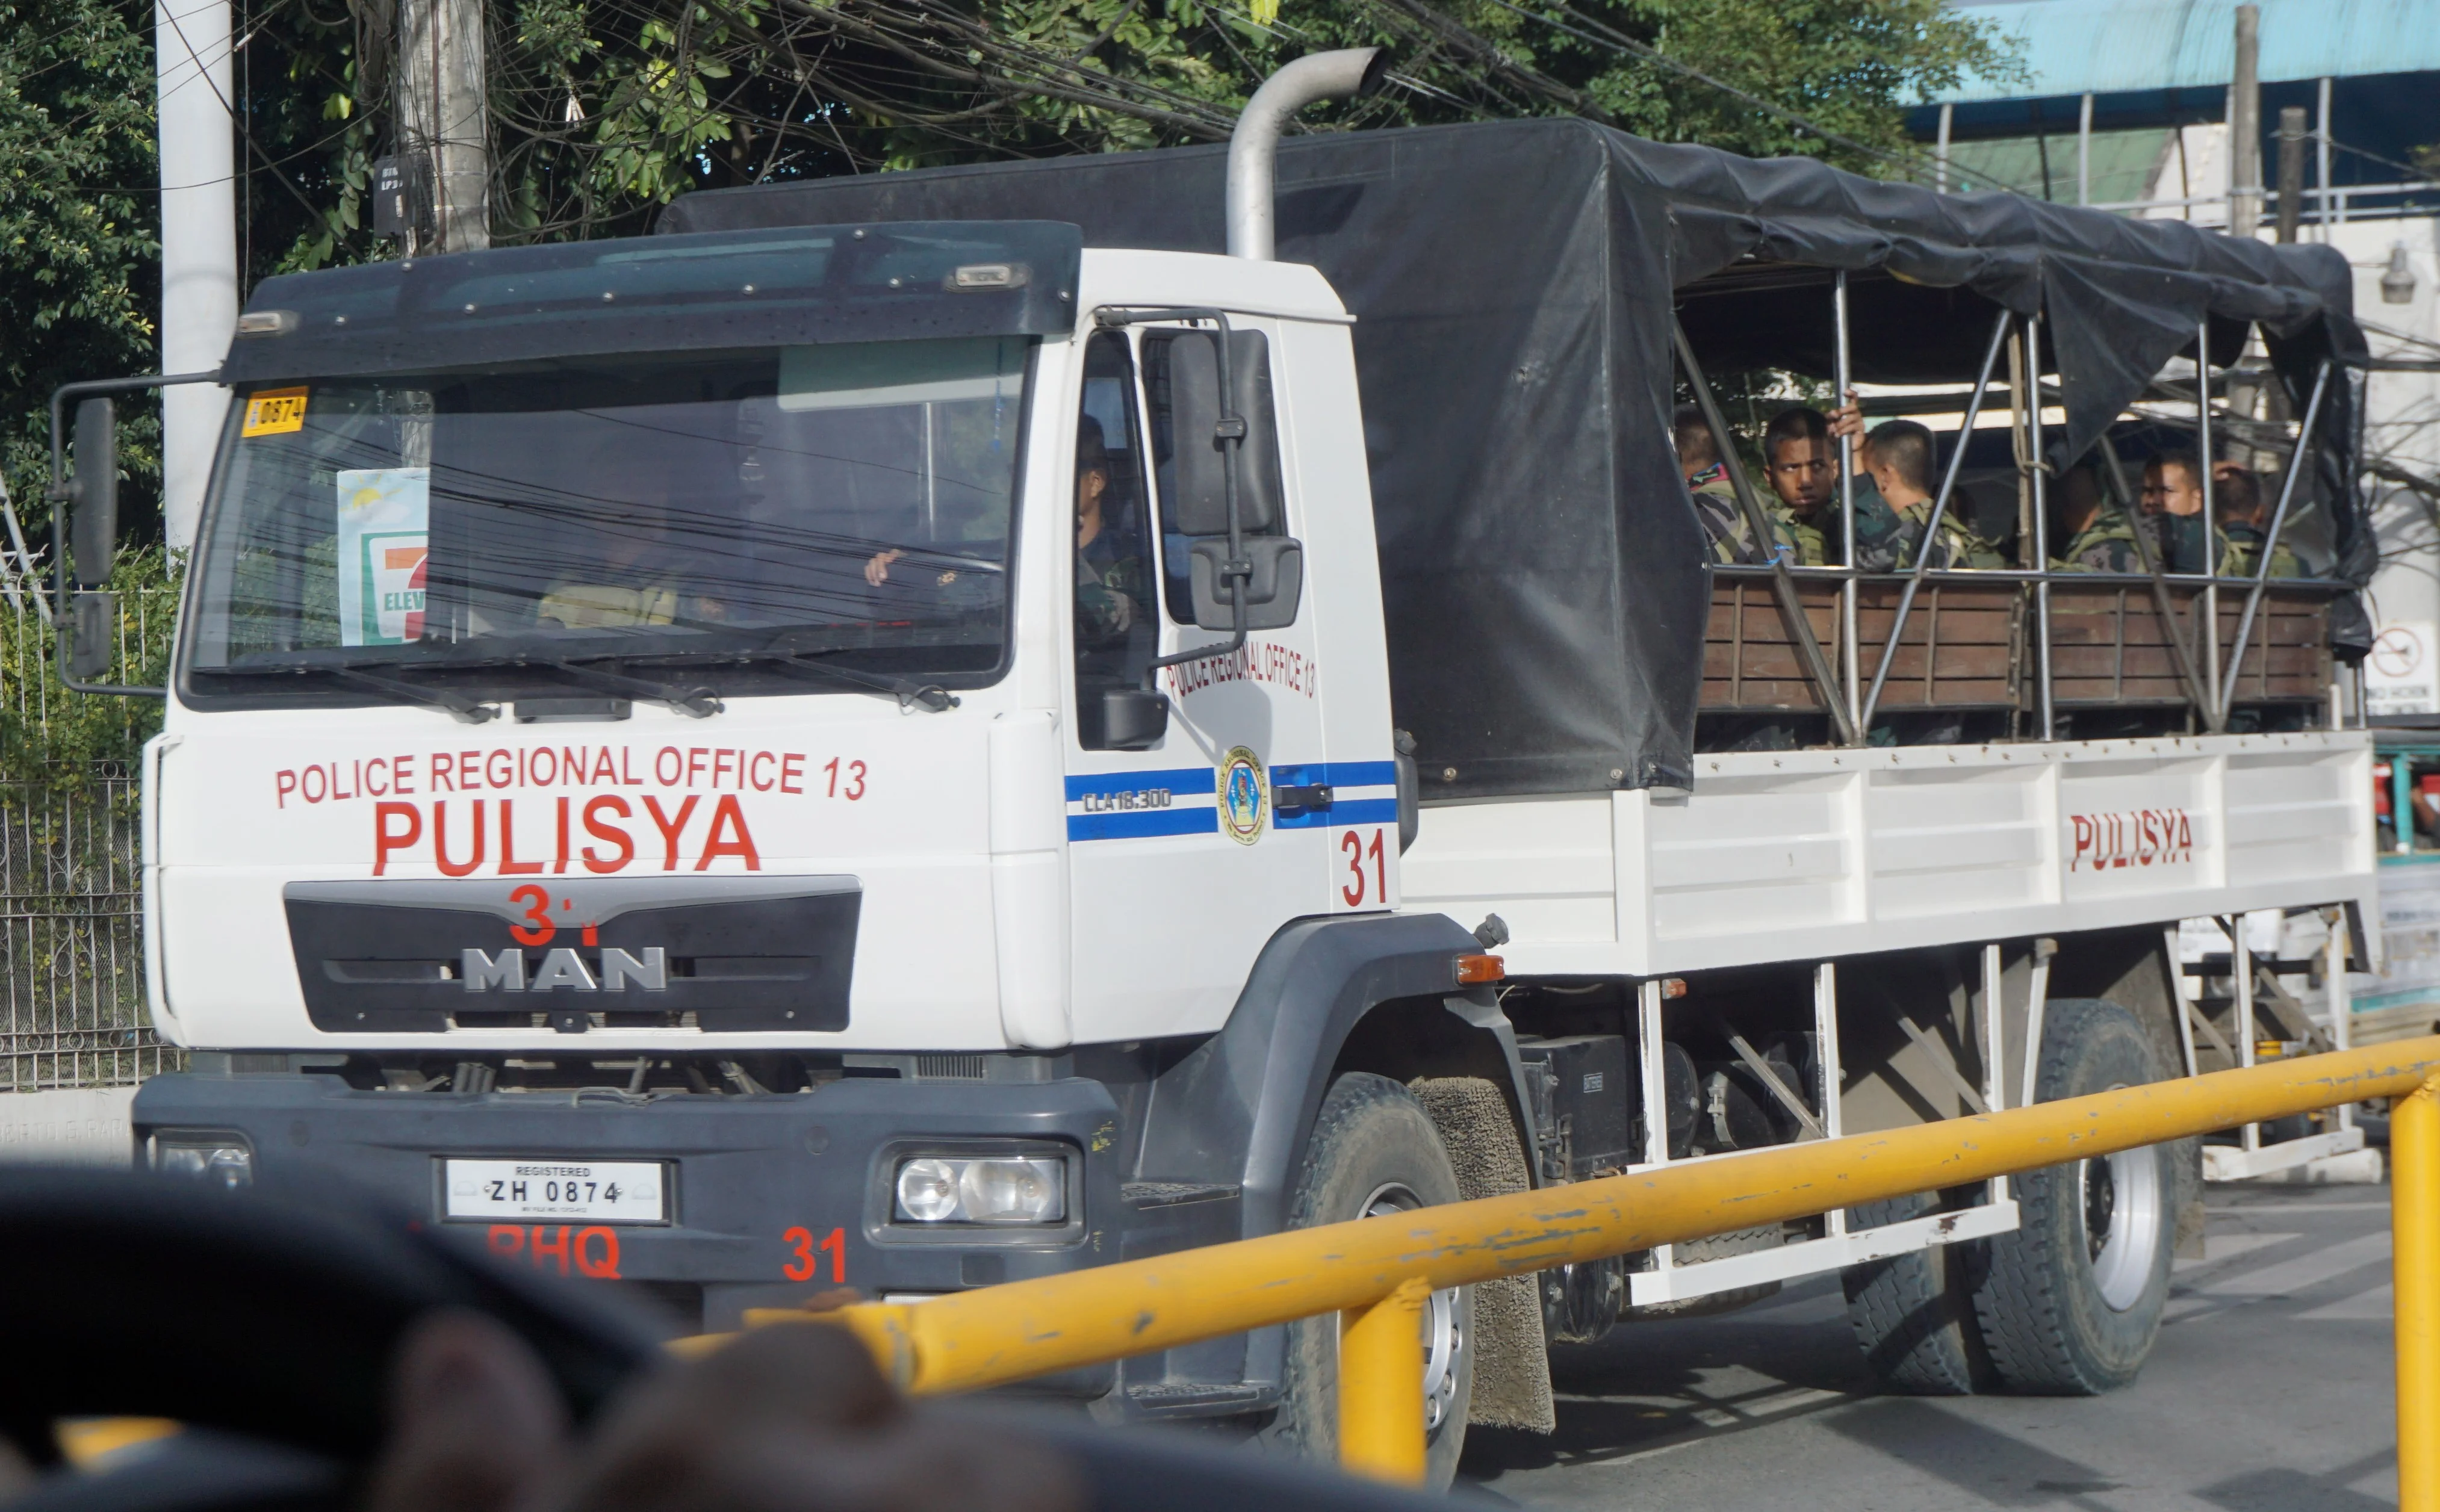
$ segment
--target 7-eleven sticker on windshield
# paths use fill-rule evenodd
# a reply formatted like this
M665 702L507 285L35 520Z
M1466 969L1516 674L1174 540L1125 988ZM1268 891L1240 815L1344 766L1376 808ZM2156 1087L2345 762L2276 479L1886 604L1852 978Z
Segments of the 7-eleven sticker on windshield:
M344 645L395 645L422 638L428 549L428 471L423 469L350 470L337 473L337 565L341 640Z

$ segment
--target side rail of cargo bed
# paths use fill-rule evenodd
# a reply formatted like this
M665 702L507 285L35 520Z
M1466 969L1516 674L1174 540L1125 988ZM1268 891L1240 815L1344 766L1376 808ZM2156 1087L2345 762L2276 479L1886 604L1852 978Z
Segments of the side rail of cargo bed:
M2049 694L2055 731L2061 738L2205 733L2215 715L2193 697L2198 690L2225 703L2229 730L2300 730L2330 727L2336 666L2329 641L2331 606L2351 585L2284 578L2266 583L2252 625L2243 624L2252 579L2168 578L2161 594L2147 576L2052 573L2048 578ZM2035 573L1976 570L1929 573L1907 614L1875 711L1878 738L1905 744L2006 738L2037 732L2044 702ZM1697 747L1713 751L1825 743L1830 718L1776 600L1767 567L1714 566L1697 724ZM1832 666L1878 668L1907 588L1904 577L1859 577L1853 648L1845 643L1840 599L1846 575L1833 568L1794 572L1807 621Z
M2017 937L2054 936L2275 909L2350 905L2362 928L2377 927L2371 737L2364 731L2302 731L2283 734L1708 754L1696 756L1692 792L1624 792L1426 805L1403 871L1405 907L1445 914L1469 928L1497 913L1511 931L1510 969L1517 974L1641 978Z

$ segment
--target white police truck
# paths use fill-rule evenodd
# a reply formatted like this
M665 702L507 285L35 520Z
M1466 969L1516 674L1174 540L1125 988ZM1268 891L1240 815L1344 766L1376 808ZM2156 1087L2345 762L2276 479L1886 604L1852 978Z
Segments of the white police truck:
M1377 59L1315 57L1266 85L1232 146L691 195L650 237L386 261L263 281L216 373L235 394L187 585L164 731L144 751L146 955L153 1020L189 1057L135 1098L140 1161L213 1183L272 1187L337 1171L520 1267L648 1288L701 1328L835 1290L914 1298L1277 1231L2188 1074L2344 1037L2343 978L2373 894L2370 748L2343 702L2363 537L2351 497L2345 285L2319 256L2015 200L1930 193L1549 121L1277 140L1299 106L1366 86ZM2227 359L2251 324L2306 418L2281 492L2314 579L2053 574L2020 543L2018 569L1881 574L1710 558L1669 437L1678 396L1720 411L1698 363L1899 382L1982 376L1948 408L1981 408L2001 347L2031 353L2009 422L2032 465L1953 458L1941 507L1987 506L2037 546L2051 468L2136 443L2118 416L2163 365ZM2198 1151L2162 1148L1439 1296L1429 1311L1426 1412L1444 1481L1470 1421L1549 1428L1547 1344L1844 1270L1859 1338L1888 1379L1912 1390L2101 1390L2132 1377L2156 1332L2174 1247L2198 1240ZM1114 1420L1229 1418L1278 1443L1328 1450L1335 1333L1321 1319L1038 1382ZM72 385L70 671L100 675L113 513L109 395L159 379ZM2245 944L2181 971L2177 921L2268 910L2312 938L2270 960ZM2352 1147L2356 1130L2250 1129L2203 1152L2235 1175Z

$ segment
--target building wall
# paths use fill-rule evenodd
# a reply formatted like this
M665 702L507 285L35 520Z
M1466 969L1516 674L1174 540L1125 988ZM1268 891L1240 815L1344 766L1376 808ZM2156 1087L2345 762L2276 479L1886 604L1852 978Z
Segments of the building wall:
M2440 713L2440 502L2374 477L2375 519L2384 562L2371 588L2375 624L2391 631L2367 671L2376 712ZM2356 273L2356 307L2376 355L2440 359L2440 220L2427 217L2354 222L2327 227L2327 240L2346 255ZM2382 372L2369 376L2365 460L2390 464L2440 485L2440 374ZM2380 285L2395 247L2403 246L2415 282L2411 303L2385 304Z

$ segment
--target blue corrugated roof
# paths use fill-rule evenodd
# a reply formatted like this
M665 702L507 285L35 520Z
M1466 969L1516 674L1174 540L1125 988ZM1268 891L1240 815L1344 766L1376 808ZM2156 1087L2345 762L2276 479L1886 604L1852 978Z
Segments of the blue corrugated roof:
M2234 12L2240 0L2019 0L2016 3L1962 7L1964 13L1992 22L2017 44L2033 80L1997 83L1976 79L1942 98L1959 102L2224 86L2233 76ZM2440 0L2257 0L2261 10L2260 74L2265 82L2440 70Z

